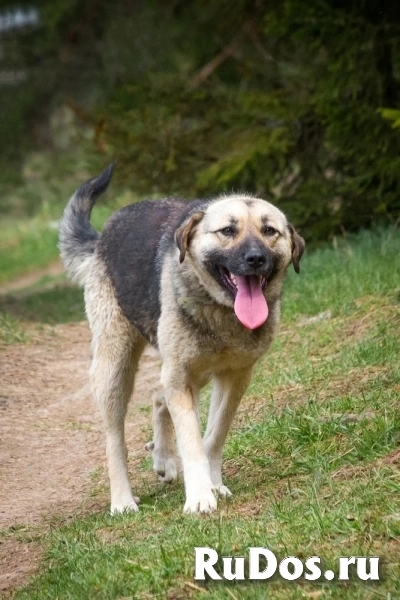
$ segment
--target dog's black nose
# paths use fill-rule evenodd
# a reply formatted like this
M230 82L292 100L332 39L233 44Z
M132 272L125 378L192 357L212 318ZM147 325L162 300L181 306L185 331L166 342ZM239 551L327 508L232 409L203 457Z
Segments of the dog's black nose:
M256 269L262 266L266 263L266 257L258 251L251 250L246 253L244 258L248 265L253 268Z

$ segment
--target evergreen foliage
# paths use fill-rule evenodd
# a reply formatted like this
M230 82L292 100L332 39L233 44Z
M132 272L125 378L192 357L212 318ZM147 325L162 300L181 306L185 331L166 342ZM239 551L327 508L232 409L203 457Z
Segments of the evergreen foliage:
M69 57L54 85L57 93L65 96L65 75L82 67L78 83L71 86L68 97L80 118L91 124L99 164L117 156L119 179L141 194L208 195L234 190L244 190L270 198L285 210L308 239L325 239L340 231L358 229L380 219L396 220L400 215L400 108L400 62L399 55L400 5L393 0L283 0L277 4L253 0L207 2L203 0L90 1L54 3L47 1L40 3L53 32L41 41L41 54L50 57L61 48Z

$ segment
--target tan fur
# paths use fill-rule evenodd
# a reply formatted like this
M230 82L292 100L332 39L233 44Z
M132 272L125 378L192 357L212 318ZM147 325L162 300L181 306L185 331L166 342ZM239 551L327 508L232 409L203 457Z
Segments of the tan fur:
M123 315L117 303L112 285L105 271L104 265L94 256L90 273L85 282L85 302L87 315L92 334L92 361L90 371L91 388L101 412L105 426L108 465L111 491L111 513L137 509L138 498L133 496L128 479L127 456L124 431L124 424L128 402L132 394L135 375L141 355L147 343Z
M164 257L161 273L161 314L158 325L158 347L162 359L161 388L155 399L153 416L154 440L147 447L153 451L154 468L164 481L170 481L178 475L174 438L174 429L183 466L186 493L185 512L210 512L217 507L217 495L230 496L228 488L223 484L221 472L223 446L237 408L250 380L254 364L269 348L279 325L281 290L287 267L295 254L297 262L303 252L283 214L274 206L264 201L244 196L222 197L211 203L205 212L192 217L177 231L176 244ZM132 494L128 478L124 432L124 421L138 363L146 342L133 325L123 316L116 299L114 289L101 260L95 255L85 261L85 296L87 316L93 333L91 379L93 393L100 407L105 424L111 492L111 511L137 510L137 499ZM204 255L213 248L230 248L249 235L256 237L280 257L280 269L265 292L270 309L269 319L257 335L245 328L234 316L233 300L203 266ZM207 427L203 439L200 431L198 407L199 391L211 378L214 382ZM236 239L225 238L216 231L229 224L228 215L234 215L239 230ZM199 335L182 316L181 306L193 320L204 325L204 334ZM262 217L268 215L268 222L279 233L268 237L261 235Z

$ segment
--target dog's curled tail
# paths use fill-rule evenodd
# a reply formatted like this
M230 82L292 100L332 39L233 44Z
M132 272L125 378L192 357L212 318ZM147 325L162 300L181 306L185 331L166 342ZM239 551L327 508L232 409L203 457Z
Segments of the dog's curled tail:
M68 202L59 226L59 246L61 257L67 272L74 282L84 285L99 235L90 222L91 211L97 199L108 187L115 163L111 163L98 177L89 180L81 185Z

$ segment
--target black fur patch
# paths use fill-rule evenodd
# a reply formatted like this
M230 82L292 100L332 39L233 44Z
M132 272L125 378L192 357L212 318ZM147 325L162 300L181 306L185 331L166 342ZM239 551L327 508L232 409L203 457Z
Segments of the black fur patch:
M270 274L275 268L276 258L272 251L267 248L257 240L245 240L242 244L227 250L221 248L210 251L207 256L207 265L210 270L210 272L218 266L223 266L236 275L265 275L268 279ZM246 253L252 248L256 249L259 253L263 255L265 259L265 264L256 269L250 268L245 259Z
M110 164L99 176L88 181L81 185L72 197L66 207L62 218L60 222L59 235L59 245L64 264L74 272L73 264L75 260L81 260L86 255L90 255L95 251L96 245L99 235L92 226L90 222L90 215L94 204L97 198L108 186L112 175L114 164Z
M104 263L115 289L118 302L124 315L129 319L147 340L156 345L157 341L157 327L160 314L160 281L163 258L170 248L175 245L174 236L175 231L184 220L207 203L197 200L191 202L175 199L167 199L159 201L145 201L127 206L113 215L107 223L98 245L98 252Z
M96 200L107 188L110 182L114 169L115 163L111 163L100 175L82 184L75 193L77 203L80 208L90 213Z
M234 297L235 295L231 289L227 287L221 274L220 267L223 267L231 273L235 275L256 275L266 277L268 283L270 283L276 275L279 269L279 258L271 250L267 248L257 240L248 239L240 245L228 250L218 249L214 249L208 253L205 262L206 267L211 276L225 289ZM265 264L253 270L246 262L245 256L248 251L253 248L257 249L266 259Z

